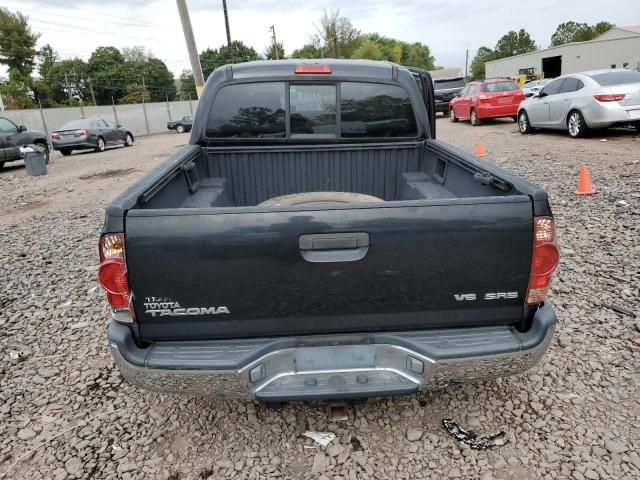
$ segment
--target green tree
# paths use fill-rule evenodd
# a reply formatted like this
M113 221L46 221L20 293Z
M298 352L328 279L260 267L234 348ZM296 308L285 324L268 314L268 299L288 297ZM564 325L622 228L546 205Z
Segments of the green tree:
M386 55L381 48L378 43L371 39L365 38L360 41L359 45L356 49L352 55L352 58L357 59L384 60L386 59Z
M291 58L302 59L317 59L322 58L322 54L321 50L311 43L309 43L298 49L294 50L292 54L291 53Z
M510 31L499 39L495 47L495 53L497 58L503 58L526 53L533 51L537 49L535 43L528 32L521 28L518 32L514 31Z
M178 98L182 100L197 99L197 94L195 86L195 80L190 70L183 70L180 76L180 87L178 93Z
M478 49L471 63L470 68L471 77L474 79L484 79L485 75L485 63L496 59L496 53L491 49L487 47L483 46Z
M615 25L609 22L604 21L600 21L602 22L599 22L593 26L591 28L594 34L594 38L602 34L615 27Z
M275 47L272 42L265 50L263 54L267 60L276 60ZM282 42L277 42L278 51L278 55L279 59L283 59L287 58L284 47Z
M33 107L33 101L30 95L30 87L31 79L28 77L24 77L20 72L15 69L11 69L9 72L9 78L6 82L0 83L0 93L3 97L3 102L6 109L21 109Z
M46 44L37 52L38 62L38 73L41 78L44 78L52 67L60 60L59 54L56 52L50 44Z
M319 24L315 26L317 32L312 39L313 44L322 51L322 57L337 58L351 58L359 43L360 32L353 26L348 18L340 16L340 11L336 10L328 12L325 10Z
M0 92L4 97L7 108L30 108L33 104L30 94L32 81L30 76L35 64L37 35L32 32L28 23L28 18L21 13L12 13L6 8L0 6L0 64L7 65L9 76L8 80L0 86Z
M200 53L200 60L205 81L213 71L217 68L224 65L234 63L241 63L261 59L260 55L251 47L246 46L242 41L233 41L231 47L224 45L217 49L207 49Z
M74 59L66 59L56 63L49 70L44 80L50 90L52 102L56 104L63 104L65 105L74 104L79 100L83 100L86 104L86 99L90 97L86 80L88 76L88 64L79 58ZM72 100L68 101L70 93Z
M385 60L408 66L412 66L429 70L434 69L434 59L430 52L429 46L419 43L410 44L406 42L382 36L378 34L366 34L360 36L358 46L354 52L352 58L363 58L375 60Z
M588 25L585 23L580 23L572 21L570 21L559 24L551 38L551 46L556 46L561 45L575 41L576 36L584 32L589 29Z
M126 90L129 85L142 84L151 96L150 101L165 101L167 97L171 100L176 97L176 89L174 77L163 61L153 56L151 52L142 47L123 48L122 53L123 61L112 70L103 71L102 75L94 72L95 77L94 86L105 90L105 96L109 98L106 103L110 103L111 94L116 98L121 98L128 94Z
M362 58L393 61L391 62L400 63L402 62L403 47L409 45L404 42L382 36L376 33L359 35L358 46L351 58Z
M39 78L32 81L31 89L37 105L40 101L40 105L44 108L49 108L56 107L57 105L53 96L53 92L48 83L45 79Z
M125 85L119 76L122 71L122 66L124 62L124 57L118 48L110 46L106 47L99 47L94 50L88 61L88 76L87 81L91 81L96 99L98 105L110 104L113 100L118 99L125 95Z
M125 104L133 104L138 103L147 102L151 101L151 94L143 85L139 84L131 84L126 86L126 95L120 99L120 103Z
M430 54L430 50L428 46L417 42L412 44L403 44L401 63L402 65L418 67L427 70L434 70L434 57Z
M6 8L0 6L0 64L8 65L10 80L12 74L19 74L21 79L28 78L31 74L35 63L36 51L35 46L39 35L32 33L28 23L28 18L21 13L12 13Z
M124 60L130 62L137 63L141 63L154 56L143 46L134 46L132 47L127 47L123 48L122 55Z
M585 23L580 23L572 21L560 23L551 38L551 46L557 46L573 42L579 42L592 40L603 33L614 27L614 25L608 22L603 21L591 26Z

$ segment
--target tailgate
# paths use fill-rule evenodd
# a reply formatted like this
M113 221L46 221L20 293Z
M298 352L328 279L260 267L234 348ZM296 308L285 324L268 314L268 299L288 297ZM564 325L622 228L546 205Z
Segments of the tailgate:
M532 248L532 207L528 196L517 196L447 200L439 202L400 202L333 209L259 210L255 208L217 210L130 210L126 219L126 245L128 273L142 338L148 340L214 338L406 329L448 326L514 324L522 319Z
M490 105L498 107L508 105L519 104L522 99L521 91L518 90L514 91L510 91L490 93L483 93L488 96L488 101Z

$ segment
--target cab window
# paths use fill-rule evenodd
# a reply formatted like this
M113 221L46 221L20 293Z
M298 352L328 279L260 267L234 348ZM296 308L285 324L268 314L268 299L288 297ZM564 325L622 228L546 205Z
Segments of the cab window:
M3 133L17 133L18 129L16 125L12 122L6 118L0 117L0 132Z
M208 121L206 133L208 137L229 138L284 138L286 132L285 109L285 84L281 82L258 83L229 85L220 89L215 98Z
M556 79L544 87L541 92L545 95L553 95L558 93L564 81L564 79Z
M342 82L341 87L341 131L342 137L352 138L357 137L405 137L414 138L418 136L416 118L407 92L401 87L394 85L368 83Z
M579 79L575 78L566 78L559 91L559 93L569 93L574 92L582 88L584 85Z

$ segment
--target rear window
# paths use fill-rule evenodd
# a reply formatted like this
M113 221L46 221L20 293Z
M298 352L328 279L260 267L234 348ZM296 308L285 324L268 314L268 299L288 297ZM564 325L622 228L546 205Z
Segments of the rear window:
M434 80L434 89L437 90L450 89L457 88L461 88L465 86L465 81L461 77L460 79L440 80Z
M623 71L621 72L611 72L592 75L591 74L591 78L596 81L599 85L604 86L609 86L632 83L640 83L640 72L632 71Z
M230 138L271 138L285 137L286 132L285 109L285 84L280 82L240 84L222 87L216 95L208 121L207 130L207 137Z
M418 137L417 129L415 116L407 93L403 88L393 85L362 83L350 83L346 82L341 84L341 118L342 136L347 138L362 137Z
M486 83L481 85L481 92L499 92L510 91L519 89L516 83L512 81L500 81L502 82Z
M267 139L308 137L318 139L357 138L384 138L395 137L416 138L418 134L416 119L408 94L401 86L373 83L347 82L328 84L267 82L229 85L222 87L215 97L208 120L206 134L207 138Z
M336 106L337 102L335 85L294 85L290 86L290 112L291 131L292 135L319 134L329 135L335 138L337 134L336 125Z
M84 128L90 128L95 125L95 121L93 120L77 120L66 123L60 130L66 130Z

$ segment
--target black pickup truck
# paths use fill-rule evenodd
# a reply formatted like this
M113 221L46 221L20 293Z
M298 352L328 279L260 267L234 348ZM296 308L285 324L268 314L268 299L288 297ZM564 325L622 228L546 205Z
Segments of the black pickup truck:
M29 145L37 145L42 148L45 158L47 164L49 161L49 148L46 136L43 132L31 130L22 125L18 126L6 117L0 117L0 170L4 167L5 163L23 160L23 156L20 148Z
M536 363L549 345L556 322L552 306L545 299L558 260L553 219L545 191L493 165L435 139L433 83L426 72L385 62L328 60L316 61L284 60L227 65L214 71L205 85L189 143L108 205L100 246L99 280L107 292L113 319L108 330L109 347L122 374L130 383L156 391L255 399L269 402L348 398L410 393L425 388L521 373Z

